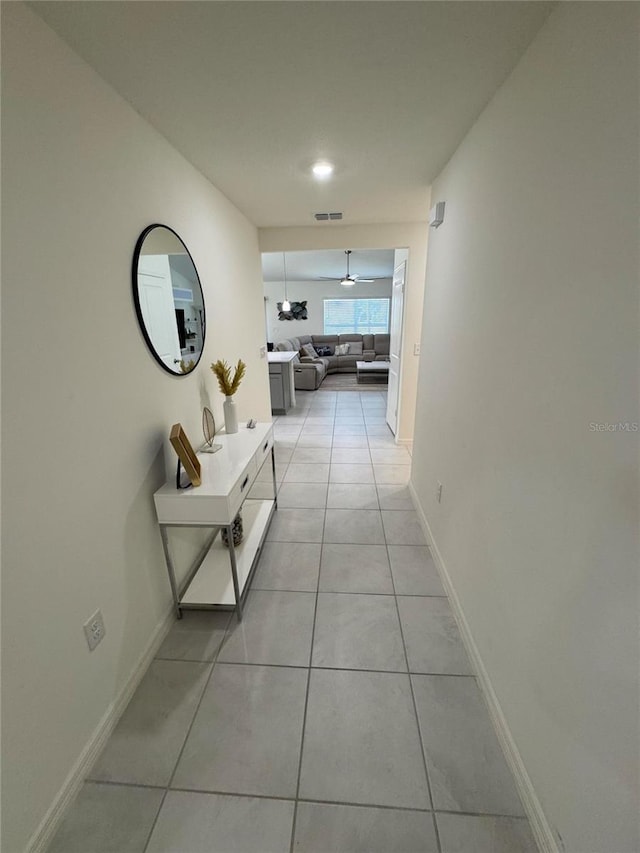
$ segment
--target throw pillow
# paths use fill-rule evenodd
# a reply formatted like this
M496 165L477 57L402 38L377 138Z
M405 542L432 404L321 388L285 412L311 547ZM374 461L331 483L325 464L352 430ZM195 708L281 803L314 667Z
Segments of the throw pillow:
M335 355L341 356L342 355L347 355L349 352L349 343L340 344L336 345L335 350Z
M355 355L362 355L363 351L363 345L361 341L359 342L351 342L349 345L349 353Z
M316 345L315 348L318 356L322 357L331 356L333 353L332 347L327 345Z
M300 353L305 356L313 358L317 358L318 354L314 347L310 344L306 344L301 347Z

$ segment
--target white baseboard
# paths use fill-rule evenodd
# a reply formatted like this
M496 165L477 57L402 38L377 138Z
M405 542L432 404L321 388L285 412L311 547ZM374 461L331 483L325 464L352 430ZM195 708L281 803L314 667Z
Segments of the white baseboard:
M75 799L86 778L147 670L150 664L175 620L175 612L172 605L166 616L159 625L154 633L134 670L118 695L107 709L68 775L50 807L27 845L26 853L44 853L58 828L68 809Z
M420 523L430 548L435 563L446 591L467 652L474 668L480 688L486 702L493 725L507 762L512 772L527 816L540 853L561 853L561 848L547 819L510 730L489 676L474 639L444 561L436 543L427 519L412 482L409 482L409 489Z

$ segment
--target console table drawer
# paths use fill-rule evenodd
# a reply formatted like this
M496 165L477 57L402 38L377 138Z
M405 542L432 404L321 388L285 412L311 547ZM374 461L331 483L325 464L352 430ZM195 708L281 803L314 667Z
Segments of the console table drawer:
M167 494L156 496L156 509L159 524L182 525L203 525L208 526L212 524L223 525L229 524L230 512L229 499L227 495L208 495L204 498L197 501L189 501L184 499L182 494L174 490L174 494Z
M268 456L273 446L273 433L271 432L267 437L259 449L257 450L255 455L256 473L259 472Z
M252 458L245 468L229 496L229 508L230 518L234 519L237 513L245 499L255 479L257 472L255 458Z

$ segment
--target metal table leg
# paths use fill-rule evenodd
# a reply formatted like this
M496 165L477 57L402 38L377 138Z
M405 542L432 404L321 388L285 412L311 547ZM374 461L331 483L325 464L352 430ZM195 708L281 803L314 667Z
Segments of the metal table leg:
M242 604L237 571L237 567L234 542L233 541L233 524L226 527L228 539L229 554L230 558L236 605L236 609L238 621L242 621Z
M181 620L182 616L174 568L169 548L167 529L166 525L160 524L161 538L171 587L177 618Z
M271 449L272 467L273 486L274 492L274 505L276 509L278 508L277 493L277 486L276 471L275 456L274 447L273 444Z

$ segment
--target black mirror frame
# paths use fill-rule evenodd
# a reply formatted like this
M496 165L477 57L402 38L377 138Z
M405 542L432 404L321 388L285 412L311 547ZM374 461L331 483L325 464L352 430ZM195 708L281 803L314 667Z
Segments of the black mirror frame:
M192 374L202 358L206 336L206 308L202 286L197 268L186 244L175 230L162 223L153 223L145 228L137 240L134 251L132 265L132 287L134 304L139 326L149 351L155 360L166 372L175 377L182 378ZM202 298L203 312L202 349L193 369L185 373L171 370L159 356L148 334L141 309L138 291L138 264L142 247L147 236L156 228L162 228L172 233L182 245L193 266Z

